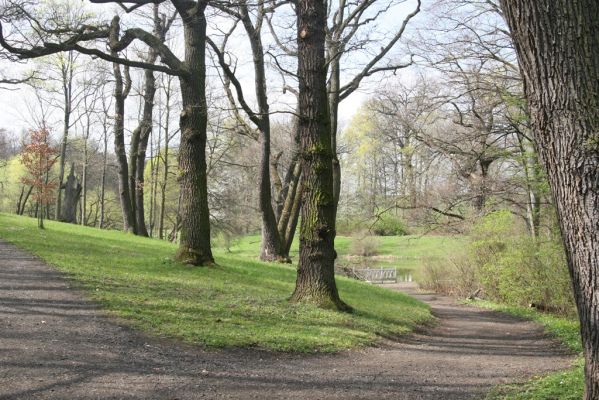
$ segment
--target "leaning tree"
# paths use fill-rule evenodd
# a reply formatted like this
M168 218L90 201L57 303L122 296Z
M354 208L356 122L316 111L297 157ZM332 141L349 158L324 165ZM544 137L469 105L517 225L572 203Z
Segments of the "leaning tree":
M599 399L599 3L595 0L502 0L501 4L512 34L525 82L525 89L540 157L545 167L557 209L578 311L585 359L585 400Z

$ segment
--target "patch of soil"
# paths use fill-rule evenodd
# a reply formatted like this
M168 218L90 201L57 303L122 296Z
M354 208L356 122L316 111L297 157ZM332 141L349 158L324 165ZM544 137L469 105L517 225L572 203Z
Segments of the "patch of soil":
M407 291L430 304L439 321L437 326L425 332L404 337L400 342L386 341L379 347L328 355L301 355L242 349L207 351L177 342L152 338L131 329L108 316L76 290L72 289L62 274L41 261L7 243L0 242L0 399L303 399L460 399L481 398L493 385L524 380L530 376L568 367L573 359L569 353L545 335L538 325L496 312L458 305L447 297L417 294L412 286L388 285L391 289Z

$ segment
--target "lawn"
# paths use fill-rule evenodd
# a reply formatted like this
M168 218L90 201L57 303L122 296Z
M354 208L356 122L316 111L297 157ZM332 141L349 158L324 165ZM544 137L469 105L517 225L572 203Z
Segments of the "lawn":
M217 250L215 255L218 266L209 268L191 267L175 262L172 258L177 246L166 242L122 233L47 221L45 230L37 229L35 219L0 213L0 237L34 253L67 274L93 299L111 313L127 320L131 325L157 336L175 338L209 347L254 347L272 350L303 352L332 352L374 344L382 337L405 334L420 325L431 322L433 318L427 305L400 293L344 278L337 278L341 297L356 310L351 314L322 310L312 306L291 304L287 300L293 291L296 269L292 266L257 262L255 252Z
M352 257L354 250L352 244L357 238L345 236L336 236L335 245L339 258L339 262L346 264L353 264L357 266L366 265L373 267L383 266L388 267L395 267L400 270L411 270L416 271L429 259L441 258L466 241L464 236L426 236L409 235L405 236L390 236L373 238L377 242L376 257ZM229 248L231 255L244 257L255 260L259 255L260 241L260 235L250 235L233 240ZM298 253L298 240L294 240L290 253L291 258L296 260Z

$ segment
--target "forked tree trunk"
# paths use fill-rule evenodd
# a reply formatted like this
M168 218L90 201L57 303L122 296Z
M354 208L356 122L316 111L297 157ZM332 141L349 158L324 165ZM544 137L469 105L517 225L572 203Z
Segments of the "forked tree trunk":
M179 248L176 257L179 261L194 265L208 265L214 262L211 250L210 237L210 227L207 188L207 170L205 150L207 137L207 108L205 88L206 75L205 58L206 21L204 13L205 3L196 6L184 21L185 55L185 62L188 73L180 78L183 108L180 117L181 139L179 150L179 171L181 215L181 227Z
M149 138L152 130L154 98L156 90L154 73L150 70L144 70L144 103L140 125L138 126L134 135L136 138L136 145L131 148L131 165L133 169L131 173L131 193L133 193L133 209L135 213L137 232L138 235L147 237L148 233L145 221L144 196L144 175L146 154ZM156 53L152 51L147 61L152 64L156 61Z
M63 119L63 134L61 140L59 161L58 184L55 207L55 220L62 220L61 216L62 206L62 187L64 180L66 157L66 153L68 141L68 136L71 123L70 119L72 110L72 99L73 81L75 57L73 52L69 51L66 58L61 61L61 74L64 106Z
M300 252L296 285L291 301L311 303L324 308L349 310L349 307L340 300L335 282L334 269L334 262L336 255L334 248L335 230L335 200L333 182L333 165L334 151L331 145L331 135L326 86L326 72L324 48L325 36L326 8L323 0L300 0L297 4L299 101L299 123L301 146L302 170L302 196L300 238Z
M585 400L599 400L599 3L595 0L502 0L501 4L510 27L524 77L525 89L540 157L546 169L558 213L561 231L565 246L580 321L585 363Z
M115 100L114 143L118 169L118 182L120 202L123 216L123 230L126 232L135 233L135 219L131 205L131 195L129 189L129 175L124 136L124 114L125 100L128 94L130 86L130 81L128 78L124 84L123 80L120 65L113 64L115 80L114 96Z

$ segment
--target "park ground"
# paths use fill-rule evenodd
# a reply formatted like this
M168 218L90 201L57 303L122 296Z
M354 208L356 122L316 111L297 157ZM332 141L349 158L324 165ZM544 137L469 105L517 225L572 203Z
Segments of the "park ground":
M218 266L211 268L191 268L172 262L173 244L113 232L49 222L45 231L36 229L35 220L0 214L0 237L42 258L45 262L4 243L0 310L4 321L4 388L13 387L15 391L0 394L0 398L85 398L91 387L96 388L95 398L117 398L127 383L137 382L129 397L142 398L153 392L158 399L178 393L177 398L215 398L242 398L247 395L268 393L278 398L336 398L385 398L478 398L496 385L523 380L571 365L571 352L547 337L541 326L507 314L457 304L446 297L416 293L410 286L399 288L425 301L421 302L400 292L339 278L340 295L357 310L349 315L286 302L294 284L294 267L255 262L255 237L246 238L216 254ZM401 268L415 267L421 254L431 257L452 246L452 237L426 238L383 238L380 254L399 263ZM496 398L552 398L534 396L549 387L580 386L577 369L531 381L524 391L502 387L494 390ZM570 333L570 349L578 352L575 327L556 320L538 319L547 326L559 327L553 332L564 339ZM338 247L341 258L348 253L350 238L339 238ZM204 390L192 389L200 383Z

